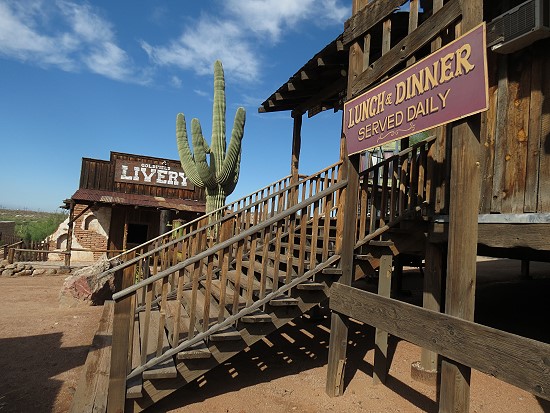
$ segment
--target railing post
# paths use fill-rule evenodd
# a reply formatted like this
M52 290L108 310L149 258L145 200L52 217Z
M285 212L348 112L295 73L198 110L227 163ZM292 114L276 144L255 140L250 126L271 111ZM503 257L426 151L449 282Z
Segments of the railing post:
M13 264L14 263L14 259L15 249L13 248L9 248L8 253L8 260L9 264Z
M107 413L123 413L125 404L126 394L126 378L128 371L128 357L131 353L130 349L131 343L130 338L131 326L134 322L134 312L132 295L128 295L115 302L114 313L113 326L111 350L111 361L107 402ZM133 265L123 269L122 280L122 290L131 286L134 282L134 267ZM131 253L130 259L134 258L135 253ZM117 271L119 276L121 271Z

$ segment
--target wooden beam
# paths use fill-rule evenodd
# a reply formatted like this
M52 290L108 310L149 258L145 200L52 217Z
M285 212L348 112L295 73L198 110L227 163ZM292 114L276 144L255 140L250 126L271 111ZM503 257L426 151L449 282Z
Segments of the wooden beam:
M299 162L301 146L301 136L302 120L303 116L302 113L297 112L293 112L293 136L292 143L291 166L290 170L291 178L291 183L295 183L298 181L299 169Z
M448 253L445 301L445 313L457 317L472 321L474 316L478 223L481 182L480 153L480 115L474 115L452 124L451 139L451 162ZM439 413L469 413L471 368L459 364L453 360L443 359L441 369ZM483 20L483 0L460 0L462 20L457 33L469 31Z
M417 51L437 36L444 27L446 27L460 17L461 10L459 0L451 0L439 11L429 18L414 31L395 45L390 51L371 64L364 72L362 72L348 89L351 90L352 96L356 96L391 70L397 65L410 57Z
M113 332L112 336L111 357L111 361L108 390L107 403L107 413L124 413L126 394L126 377L128 372L130 348L130 331L134 321L134 312L132 295L128 295L115 302L114 307ZM134 284L134 267L130 266L122 270L122 290ZM133 258L134 252L129 258Z
M384 297L335 282L331 288L330 308L334 311L370 325L386 330L391 334L418 345L429 349L451 359L525 390L543 399L550 400L550 375L548 374L550 345L455 317L429 310L396 300Z
M408 0L388 0L384 1L373 1L345 22L345 29L343 35L343 43L348 44L359 38L364 36L367 32L407 1Z
M376 328L375 337L375 350L374 359L373 380L373 384L385 383L389 367L388 362L388 332L383 329ZM379 273L378 294L384 297L390 297L391 289L392 267L393 256L389 250L390 254L387 253L381 256L380 261Z

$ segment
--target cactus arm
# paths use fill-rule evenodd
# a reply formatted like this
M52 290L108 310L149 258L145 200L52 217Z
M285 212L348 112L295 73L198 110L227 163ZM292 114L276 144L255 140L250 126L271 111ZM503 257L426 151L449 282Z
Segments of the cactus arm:
M205 187L210 188L214 188L217 184L213 172L206 159L206 155L210 153L210 149L203 136L201 127L198 119L192 119L192 141L195 154L195 164L197 172Z
M222 186L226 195L230 195L234 190L237 184L239 176L240 170L240 168L241 152L239 152L236 165L234 169L231 172L228 178L224 184L222 184Z
M230 143L221 170L218 175L217 180L218 183L224 186L231 183L235 178L238 179L241 153L241 143L244 136L244 128L246 117L245 112L243 108L238 108L235 118ZM232 173L236 171L236 174ZM227 193L229 194L233 191Z
M225 85L223 66L218 59L214 64L214 93L212 127L212 135L211 146L212 150L211 163L212 170L217 177L222 167L226 151L226 126L225 122L226 116L226 108Z
M185 117L182 113L177 114L176 127L176 136L177 146L181 164L184 171L187 176L195 186L203 187L204 185L199 175L196 167L194 158L191 152L188 141Z

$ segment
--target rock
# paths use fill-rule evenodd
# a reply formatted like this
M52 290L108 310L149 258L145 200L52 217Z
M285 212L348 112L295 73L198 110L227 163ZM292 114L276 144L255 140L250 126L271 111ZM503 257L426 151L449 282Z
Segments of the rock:
M10 269L14 269L16 268L16 264L15 263L13 264L8 264L5 268L9 270Z
M109 276L98 279L100 274L111 267L111 265L105 256L97 262L90 266L75 271L74 274L66 278L60 293L60 305L66 305L73 306L74 299L93 305L102 305L106 299L111 299L115 290L115 286L120 284L120 280L115 280L115 274L110 274Z
M34 269L32 273L32 276L40 276L45 274L46 270L45 268L42 268L38 269Z
M56 275L57 273L57 269L55 268L46 268L44 274L46 276Z
M33 270L29 269L25 269L21 271L16 275L23 276L31 276L33 274Z
M3 276L10 277L8 276L13 276L14 272L14 270L12 269L7 269L3 270L1 275Z

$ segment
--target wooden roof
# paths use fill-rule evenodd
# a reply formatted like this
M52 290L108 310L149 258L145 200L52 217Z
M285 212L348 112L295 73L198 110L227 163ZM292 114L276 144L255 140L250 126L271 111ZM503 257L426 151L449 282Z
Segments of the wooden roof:
M261 113L283 111L292 111L300 114L308 112L309 117L329 109L339 109L345 95L347 82L348 52L342 41L343 35L339 35L336 39L331 42L315 55L285 83L265 101L261 105L258 110Z

